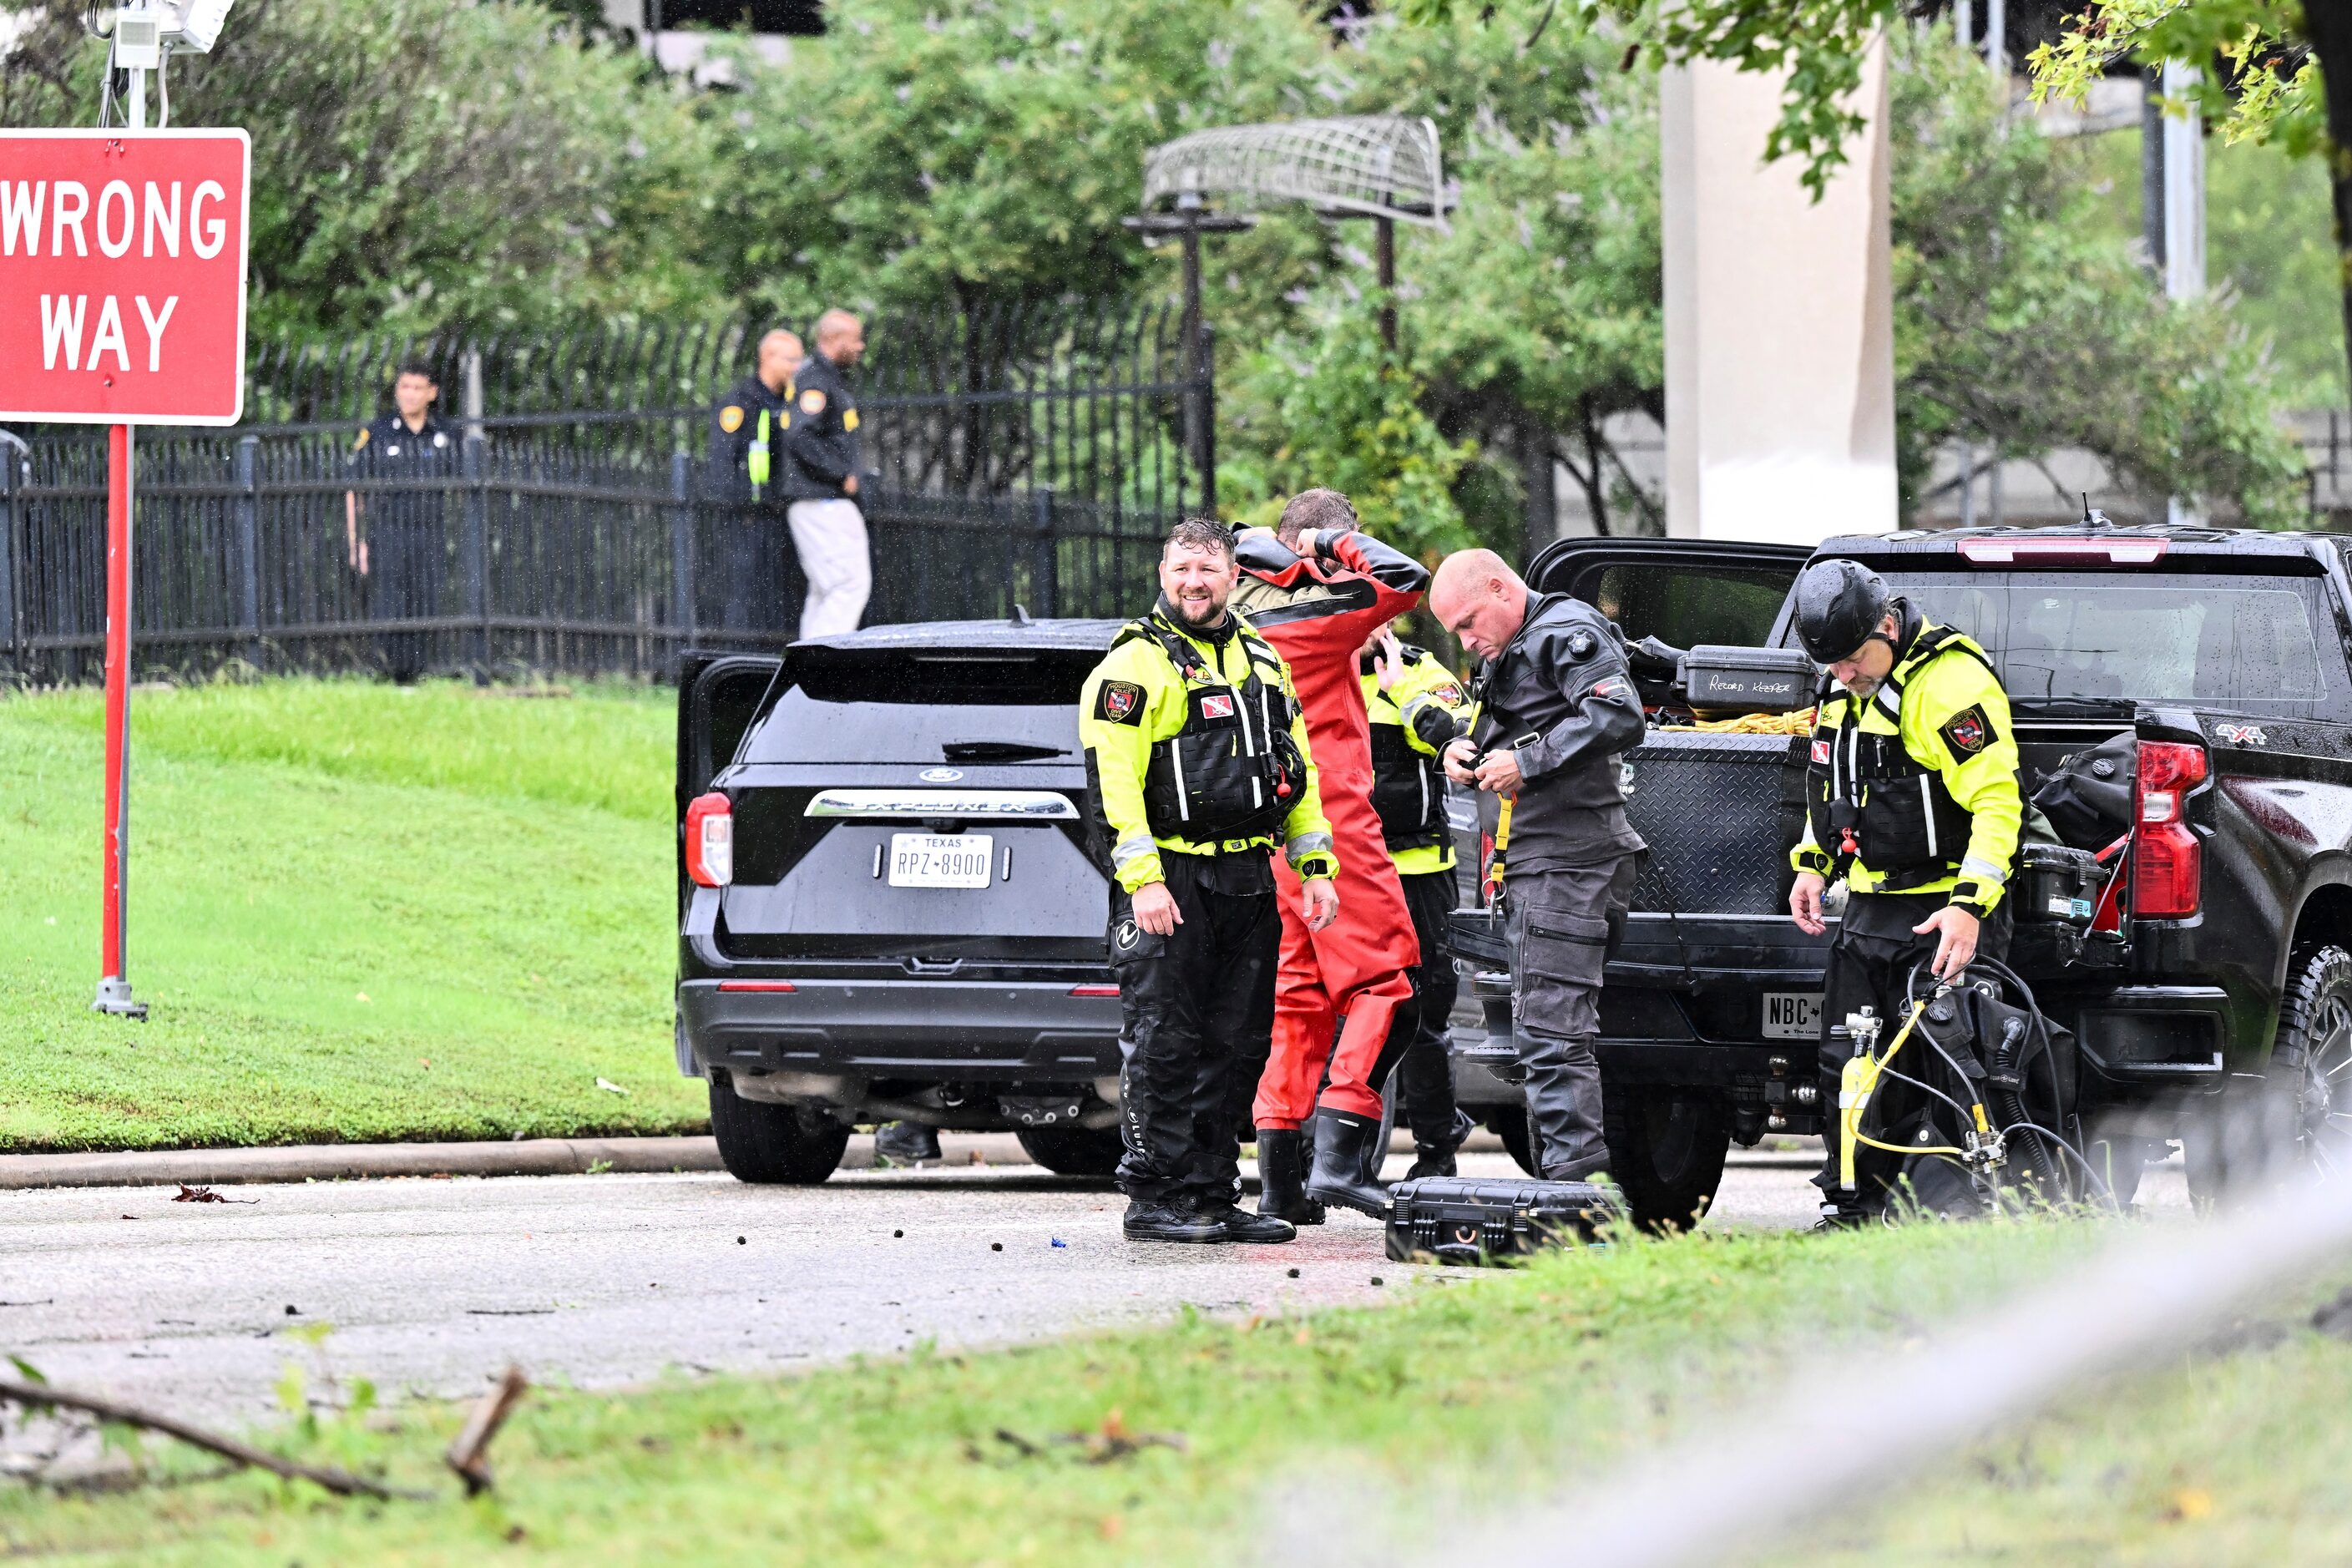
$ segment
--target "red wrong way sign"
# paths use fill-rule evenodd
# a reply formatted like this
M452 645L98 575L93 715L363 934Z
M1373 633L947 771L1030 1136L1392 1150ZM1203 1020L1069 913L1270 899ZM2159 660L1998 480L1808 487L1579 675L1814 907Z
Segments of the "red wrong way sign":
M242 413L250 141L242 129L156 131L0 131L0 421L232 426Z

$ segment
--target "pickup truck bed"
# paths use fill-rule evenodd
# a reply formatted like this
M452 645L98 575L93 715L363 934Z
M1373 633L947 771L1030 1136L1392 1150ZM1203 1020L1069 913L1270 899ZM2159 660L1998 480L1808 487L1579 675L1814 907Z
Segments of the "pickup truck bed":
M2110 528L1831 540L1817 553L1856 557L1987 645L2011 685L2028 795L2067 755L2129 731L2143 752L2190 757L2203 775L2180 791L2179 826L2141 828L2189 845L2186 880L2162 886L2136 838L2113 928L2070 952L2049 928L2021 922L2011 954L2053 1019L2075 1031L2083 1057L2085 1110L2131 1161L2152 1141L2181 1137L2203 1184L2287 1154L2317 1158L2352 1129L2352 1105L2334 1107L2329 1080L2352 1068L2352 677L2344 652L2352 610L2341 541L2325 537ZM1609 965L1601 1047L1613 1170L1646 1223L1685 1223L1712 1195L1727 1143L1822 1127L1813 1062L1818 1019L1797 998L1817 998L1828 938L1806 939L1786 915L1786 851L1797 830L1803 752L1793 738L1654 730L1632 756L1633 821L1652 847L1623 942ZM1803 552L1727 561L1722 544L1675 541L1568 541L1531 563L1530 581L1601 602L1629 637L1783 645L1786 616L1727 629L1722 604L1748 591L1726 573L1796 574ZM1520 1141L1508 1039L1509 950L1488 910L1457 913L1454 935L1480 1017L1456 1016L1456 1082L1465 1103ZM2273 1148L2230 1152L2225 1128L2261 1125ZM2264 1115L2222 1118L2215 1108L2250 1101Z

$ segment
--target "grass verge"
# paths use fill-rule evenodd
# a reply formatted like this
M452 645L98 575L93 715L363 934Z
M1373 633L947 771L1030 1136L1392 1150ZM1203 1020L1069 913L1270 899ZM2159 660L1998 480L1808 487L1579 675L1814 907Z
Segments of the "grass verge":
M97 692L44 693L0 700L0 1134L5 1151L690 1131L704 1116L698 1086L676 1075L669 1047L674 931L669 768L674 717L666 691L601 686L535 700L446 682L405 689L359 681L275 680L138 693L133 700L130 972L154 1015L142 1026L89 1013L97 972L102 738Z
M720 1378L626 1395L551 1393L530 1401L496 1449L497 1498L467 1506L433 1463L458 1413L424 1406L341 1426L304 1445L313 1456L380 1468L396 1484L432 1488L448 1501L352 1505L247 1478L72 1500L24 1489L0 1492L0 1542L16 1553L161 1563L765 1561L831 1564L1216 1563L1265 1555L1268 1499L1297 1492L1393 1504L1399 1536L1442 1542L1447 1521L1479 1517L1535 1488L1601 1479L1617 1459L1776 1387L1793 1354L1915 1330L1992 1300L2077 1256L2101 1237L2095 1225L2051 1221L1835 1237L1731 1236L1616 1247L1455 1285L1389 1268L1398 1306L1234 1323L1192 1314L1168 1328L979 1354L918 1353L778 1381ZM2076 1399L2069 1415L1965 1457L1897 1499L1861 1500L1789 1561L1998 1562L2340 1560L2352 1546L2352 1513L2335 1452L2352 1391L2352 1347L2298 1327L2243 1337L2241 1349L2176 1360L2142 1385ZM176 1454L159 1463L159 1481L203 1468ZM1346 1516L1379 1527L1378 1508L1353 1505Z

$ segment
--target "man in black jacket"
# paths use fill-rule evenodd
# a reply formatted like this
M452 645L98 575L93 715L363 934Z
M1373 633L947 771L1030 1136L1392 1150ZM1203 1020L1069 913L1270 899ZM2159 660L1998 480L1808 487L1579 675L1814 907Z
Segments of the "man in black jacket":
M1644 715L1614 629L1594 607L1566 595L1538 595L1495 552L1473 549L1443 562L1429 594L1433 614L1481 663L1472 688L1478 712L1471 735L1451 742L1444 755L1449 777L1514 800L1505 861L1505 899L1518 955L1514 996L1515 1040L1524 1068L1531 1145L1547 1180L1589 1180L1606 1170L1601 1083L1594 1047L1599 1032L1598 1005L1607 949L1630 903L1644 846L1625 816L1621 757L1643 737Z
M803 638L847 633L857 628L871 593L871 570L866 527L860 502L860 416L844 374L856 366L864 350L862 324L851 312L836 309L824 311L814 329L815 353L803 363L794 381L785 445L788 459L784 478L790 529L809 585L799 628Z
M714 412L709 451L711 498L723 507L725 592L720 624L728 631L772 630L780 555L772 533L781 522L783 492L781 452L790 420L789 391L805 357L802 339L789 331L775 328L763 334L758 345L756 370L731 386Z

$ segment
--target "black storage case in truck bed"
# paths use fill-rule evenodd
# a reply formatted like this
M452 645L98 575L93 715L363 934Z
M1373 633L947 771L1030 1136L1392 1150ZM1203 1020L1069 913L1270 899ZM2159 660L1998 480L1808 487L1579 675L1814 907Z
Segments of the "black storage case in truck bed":
M2010 687L2029 795L2065 757L2110 742L2136 759L2137 833L2123 853L2111 929L2081 935L2023 906L2012 958L2082 1049L2085 1112L2114 1150L2123 1187L2160 1139L2181 1138L2199 1185L2288 1156L2347 1158L2352 1104L2335 1105L2336 1083L2352 1084L2352 620L2343 541L2330 536L2102 527L1837 538L1812 553L1864 560L1936 617L1983 642ZM1622 944L1609 964L1600 1049L1612 1170L1643 1222L1685 1224L1713 1194L1727 1142L1820 1131L1822 1111L1813 1068L1824 939L1806 939L1786 914L1787 850L1797 829L1803 756L1794 737L1653 731L1632 755L1632 817L1652 847ZM1628 635L1677 645L1789 642L1779 600L1809 553L1800 549L1677 541L1560 541L1530 564L1530 582L1598 603ZM1509 946L1486 910L1465 908L1454 928L1478 1022L1456 1016L1456 1082L1465 1102L1525 1149L1508 1040Z

